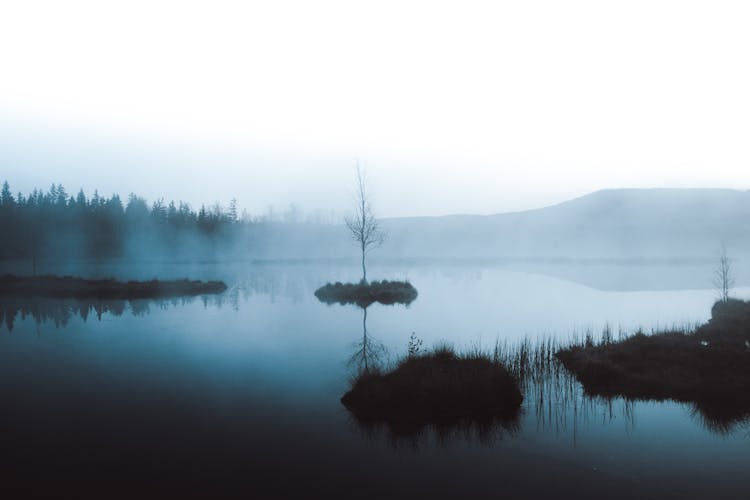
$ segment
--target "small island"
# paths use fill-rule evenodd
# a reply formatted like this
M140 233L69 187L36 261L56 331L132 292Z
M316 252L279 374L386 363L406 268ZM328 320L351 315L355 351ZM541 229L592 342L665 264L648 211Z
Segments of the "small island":
M469 421L482 422L495 422L511 426L518 418L523 397L516 377L499 361L478 353L459 355L450 346L441 346L430 352L404 358L391 371L370 370L361 372L353 381L351 389L342 397L341 402L358 420L368 422L384 422L393 429L416 429L432 424L436 425L455 424Z
M358 164L357 168L356 201L354 214L345 218L344 222L352 238L359 248L361 257L362 277L359 283L328 283L315 291L315 296L321 301L330 305L336 303L344 305L349 304L355 304L365 309L374 302L389 305L398 303L407 305L417 298L417 290L407 281L390 281L386 280L369 282L367 276L366 257L369 251L383 244L386 236L372 210L364 175Z
M707 420L717 425L726 425L750 416L750 302L729 299L715 303L710 320L693 332L671 331L647 335L640 333L618 342L572 346L558 352L556 356L567 369L571 371L582 384L587 393L598 396L659 400L671 400L692 403Z
M321 301L330 304L338 303L343 305L348 304L356 304L362 307L367 307L375 302L387 305L398 304L408 305L417 298L418 293L415 287L408 282L383 280L379 281L352 283L343 283L339 282L326 284L315 291L315 296Z
M191 296L222 293L227 289L227 285L220 281L210 281L206 282L186 279L163 281L159 280L141 281L118 281L114 279L86 279L68 276L39 276L29 277L9 275L0 276L0 295L8 295L34 297L67 298L132 299L158 298L184 296Z

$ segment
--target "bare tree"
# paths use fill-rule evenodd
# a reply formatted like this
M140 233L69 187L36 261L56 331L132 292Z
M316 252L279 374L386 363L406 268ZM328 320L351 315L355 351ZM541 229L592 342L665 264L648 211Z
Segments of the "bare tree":
M367 284L365 255L371 250L381 245L385 238L384 232L380 229L379 224L373 213L366 189L366 185L364 176L358 164L357 166L356 207L353 216L344 218L346 225L349 230L352 237L357 243L361 250L361 262L363 274L362 282Z
M734 274L731 261L727 255L726 248L723 244L722 246L719 261L714 271L714 284L719 292L721 301L726 303L729 299L729 294L731 289L734 284Z

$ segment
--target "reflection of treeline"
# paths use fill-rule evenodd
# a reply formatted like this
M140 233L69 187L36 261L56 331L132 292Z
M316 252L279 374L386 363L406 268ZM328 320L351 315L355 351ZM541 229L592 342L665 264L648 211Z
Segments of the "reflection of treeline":
M21 297L5 296L0 299L0 328L4 327L9 331L13 331L15 324L18 320L25 320L30 317L38 324L50 322L59 328L67 326L71 319L79 317L85 321L92 317L101 321L103 315L120 316L129 311L133 316L141 316L149 313L152 307L162 309L172 306L186 305L198 299L205 305L214 305L221 306L225 301L233 302L232 297L214 296L188 297L177 297L169 299L133 299L129 300L107 299L81 299L71 298L67 299L38 297Z
M160 298L223 293L227 288L226 284L220 281L175 280L119 281L111 278L105 279L86 279L68 276L55 276L51 275L28 277L5 275L0 277L0 294L12 296L70 298L129 299Z
M6 181L0 193L0 231L3 243L0 247L0 259L73 258L112 258L128 256L176 256L205 257L234 255L263 257L272 251L274 256L280 255L278 249L304 237L299 210L285 218L238 216L235 200L225 209L218 204L208 208L203 206L195 212L188 203L158 200L150 204L132 193L125 202L117 194L107 198L96 193L89 198L80 190L76 196L70 196L62 185L54 185L46 192L36 189L27 195L13 195Z

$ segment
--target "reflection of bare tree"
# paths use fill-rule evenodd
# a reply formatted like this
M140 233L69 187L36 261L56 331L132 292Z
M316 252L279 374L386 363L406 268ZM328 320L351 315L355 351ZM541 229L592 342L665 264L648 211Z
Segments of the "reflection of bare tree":
M355 368L359 372L367 372L380 369L387 353L384 345L369 335L367 329L367 316L368 308L363 306L362 339L354 344L355 350L349 360L348 365Z

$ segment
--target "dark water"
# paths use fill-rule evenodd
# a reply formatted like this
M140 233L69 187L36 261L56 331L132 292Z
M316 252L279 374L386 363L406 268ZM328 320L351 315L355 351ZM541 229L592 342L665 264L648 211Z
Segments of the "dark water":
M668 402L611 401L586 399L577 384L563 376L528 386L521 419L514 429L424 429L417 435L395 436L386 428L362 428L338 402L354 369L347 364L362 337L362 311L354 306L327 306L317 301L312 292L326 280L356 280L358 270L324 266L209 264L201 266L142 266L125 270L104 265L91 273L144 277L223 278L231 287L224 295L189 300L91 303L2 298L0 336L0 457L1 482L30 492L70 488L110 495L136 492L195 494L229 493L247 497L346 497L671 498L747 498L750 493L750 426L740 423L724 430L708 424L687 405ZM394 358L404 353L412 331L429 346L444 339L460 349L492 348L495 343L554 336L564 339L608 326L616 333L706 321L716 292L710 289L710 266L676 267L547 267L529 272L520 268L455 266L374 267L373 278L408 278L419 290L419 298L408 307L373 305L368 308L367 333ZM750 290L740 287L735 294L745 297ZM647 276L639 290L635 276Z

